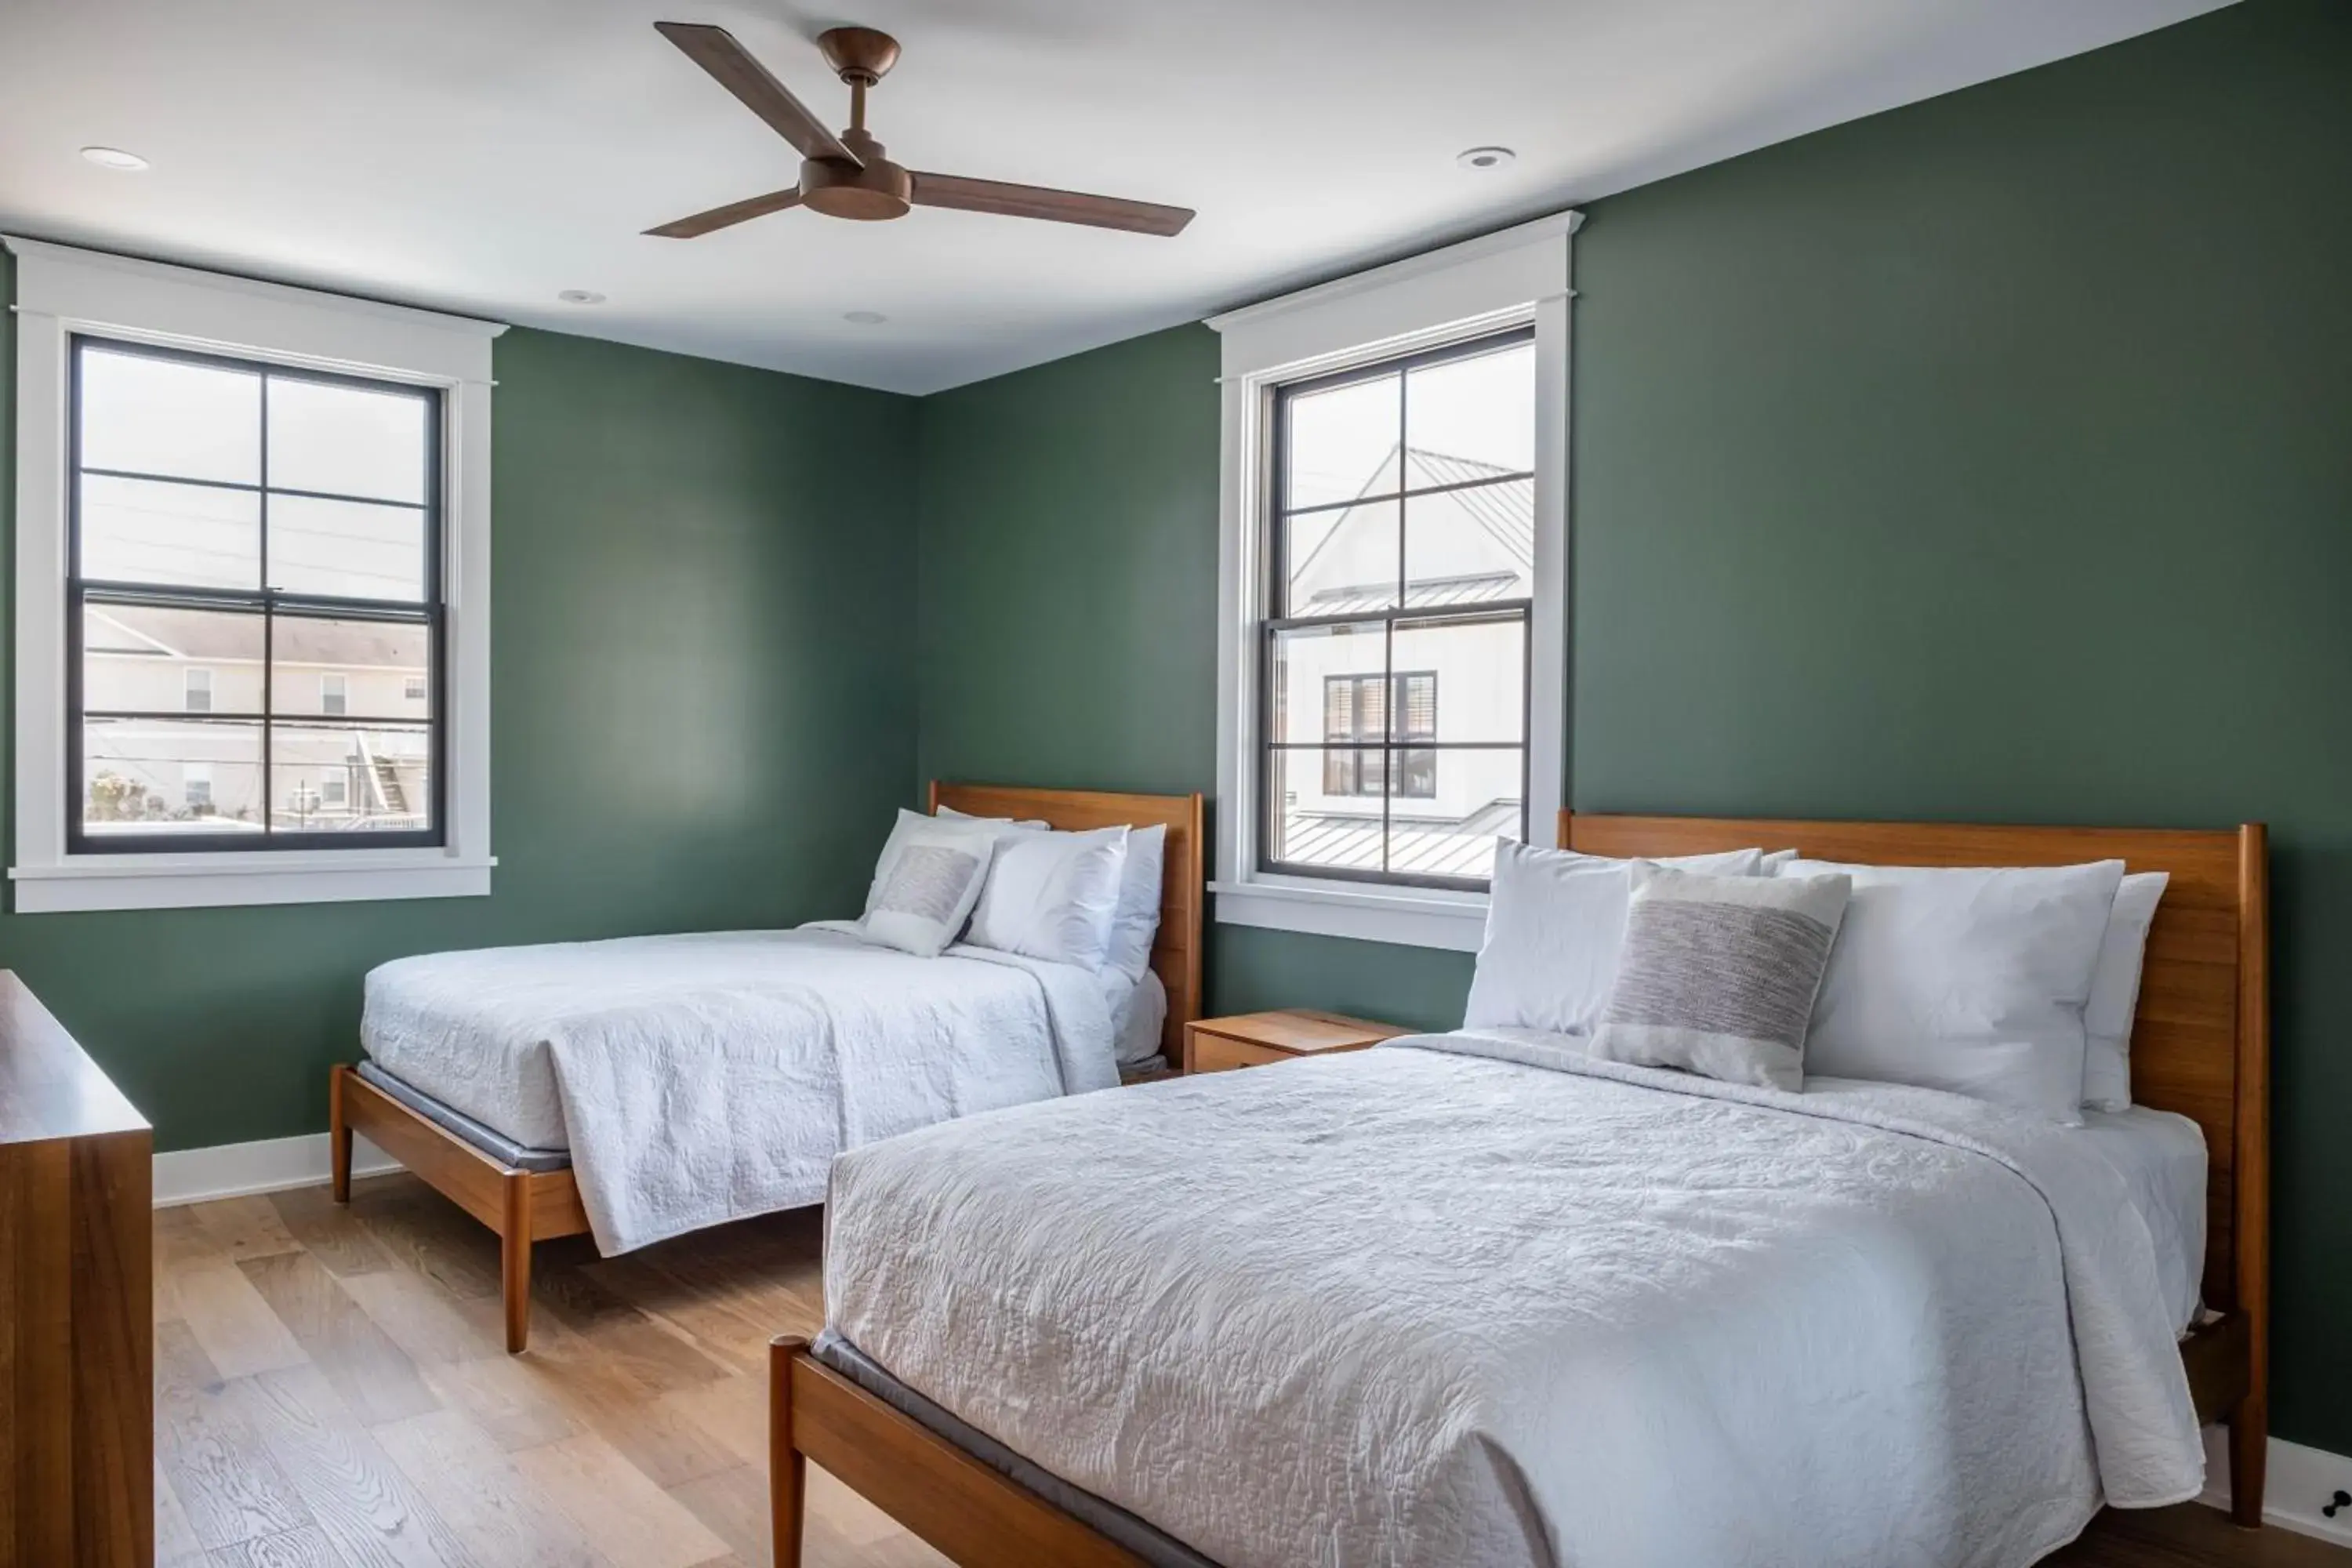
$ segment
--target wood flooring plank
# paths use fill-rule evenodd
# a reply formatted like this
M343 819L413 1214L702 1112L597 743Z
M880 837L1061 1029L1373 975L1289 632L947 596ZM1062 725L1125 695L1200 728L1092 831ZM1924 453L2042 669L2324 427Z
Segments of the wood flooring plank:
M421 1369L433 1364L506 1357L501 1321L494 1315L463 1310L459 1301L433 1281L405 1268L396 1267L341 1277L341 1288Z
M269 1195L250 1195L185 1205L188 1213L230 1262L294 1251L299 1246L285 1226Z
M602 1436L664 1489L739 1464L740 1456L688 1413L664 1402L659 1394L633 1382L623 1369L597 1363L592 1346L586 1357L565 1354L579 1340L552 1335L544 1352L537 1343L541 1331L535 1328L531 1359L537 1362L566 1415Z
M472 1560L457 1539L364 1428L317 1367L305 1367L256 1375L231 1388L236 1405L299 1493L320 1533L352 1568L469 1568Z
M155 1209L152 1219L155 1265L159 1270L209 1261L223 1261L218 1242L200 1223L193 1205L181 1205Z
M407 1355L317 1261L304 1252L255 1258L237 1266L257 1293L319 1366L347 1405L365 1426L403 1419L439 1408L439 1403Z
M365 1230L394 1257L458 1299L496 1298L501 1289L498 1237L445 1198L405 1174L363 1185L354 1183L352 1212Z
M726 1445L730 1452L747 1464L765 1465L768 1447L768 1380L747 1375L669 1392L660 1396L660 1403L681 1415Z
M302 1364L310 1356L243 1270L224 1258L216 1261L173 1270L168 1287L179 1321L184 1322L221 1379Z
M456 1531L482 1568L615 1568L520 1469L460 1412L444 1410L379 1426L373 1435L445 1521Z
M688 1568L728 1554L734 1547L707 1528L691 1510L657 1486L598 1435L584 1432L573 1438L514 1454L514 1462L620 1568Z
M557 1409L584 1428L597 1432L664 1489L740 1463L736 1453L684 1411L661 1401L661 1390L643 1382L636 1370L643 1358L614 1359L604 1346L572 1328L562 1314L541 1313L535 1321L530 1350L510 1361L524 1367ZM462 1311L494 1316L496 1301L462 1303Z
M464 1411L478 1428L499 1447L511 1451L560 1441L587 1428L585 1423L572 1415L570 1402L552 1382L547 1370L522 1358L507 1358L502 1352L497 1358L421 1364L420 1371L444 1405Z
M390 1270L394 1267L392 1256L345 1205L335 1204L327 1187L303 1187L271 1194L269 1201L286 1231L329 1271L341 1278Z
M211 1568L350 1568L320 1531L310 1527L212 1552L209 1558Z
M790 1321L763 1309L754 1290L726 1292L680 1279L646 1261L641 1255L632 1254L584 1265L580 1272L684 1337L710 1358L721 1361L734 1373L753 1373L764 1366L769 1341L785 1328L768 1325Z
M547 1267L543 1261L534 1270L534 1303L538 1313L554 1318L590 1343L601 1360L635 1384L655 1393L722 1378L738 1370L702 1352L687 1335L661 1322L576 1267Z
M769 1560L769 1494L765 1469L745 1464L671 1489L668 1495L694 1513L703 1525L724 1541L735 1555L746 1562L763 1563Z
M2272 1525L2255 1531L2238 1529L2226 1514L2193 1502L2158 1510L2105 1511L2080 1540L2043 1561L2047 1568L2352 1568L2352 1551Z
M311 1523L307 1508L259 1439L223 1401L223 1382L186 1325L175 1321L159 1325L156 1333L158 1459L194 1538L209 1551L294 1531Z
M185 1568L204 1562L207 1552L196 1536L171 1485L159 1452L154 1489L156 1568Z

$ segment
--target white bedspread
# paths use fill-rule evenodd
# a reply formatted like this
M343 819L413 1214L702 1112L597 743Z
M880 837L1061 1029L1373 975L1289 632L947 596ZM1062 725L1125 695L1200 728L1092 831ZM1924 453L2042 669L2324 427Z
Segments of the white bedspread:
M952 1117L1117 1084L1110 1010L1097 977L1077 968L962 947L941 958L915 958L834 931L807 930L683 935L440 953L388 963L368 975L362 1039L369 1055L397 1077L528 1145L569 1148L598 1248L608 1255L730 1219L821 1201L829 1163L838 1151Z
M1046 1468L1233 1568L1335 1565L2022 1565L2076 1533L2105 1497L2129 1507L2195 1496L2203 1458L2150 1242L2114 1167L2068 1131L1937 1091L1814 1079L1801 1097L1599 1062L1545 1040L1456 1036L1242 1073L1199 1077L936 1127L843 1155L833 1170L825 1279L831 1325L908 1385Z

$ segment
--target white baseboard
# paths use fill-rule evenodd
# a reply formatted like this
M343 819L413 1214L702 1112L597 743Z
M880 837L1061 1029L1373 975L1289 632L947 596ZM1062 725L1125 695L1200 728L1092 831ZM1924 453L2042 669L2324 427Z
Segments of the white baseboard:
M318 1133L160 1153L153 1157L153 1205L162 1207L323 1184L330 1180L330 1135ZM354 1135L353 1174L373 1174L399 1168L396 1163L365 1139Z
M2264 1523L2352 1547L2352 1508L2343 1509L2331 1520L2321 1512L2337 1489L2352 1490L2352 1458L2274 1437L2269 1439L2264 1499ZM2226 1427L2214 1426L2205 1429L2208 1486L2199 1500L2226 1510L2231 1505Z

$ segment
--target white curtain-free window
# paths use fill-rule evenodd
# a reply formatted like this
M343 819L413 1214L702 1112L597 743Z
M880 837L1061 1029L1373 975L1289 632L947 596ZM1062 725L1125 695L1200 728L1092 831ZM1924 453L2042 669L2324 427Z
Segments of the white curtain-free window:
M490 342L502 328L488 323L13 238L16 264L16 847L13 901L19 912L475 895L489 891L488 738ZM91 671L103 665L105 691L92 707ZM139 777L162 757L172 777ZM340 803L319 781L341 780ZM168 672L142 684L142 664ZM204 832L201 847L170 839Z
M1565 773L1570 245L1580 215L1565 213L1211 320L1222 339L1223 403L1217 919L1231 922L1475 952L1483 931L1487 867L1496 836L1550 843Z

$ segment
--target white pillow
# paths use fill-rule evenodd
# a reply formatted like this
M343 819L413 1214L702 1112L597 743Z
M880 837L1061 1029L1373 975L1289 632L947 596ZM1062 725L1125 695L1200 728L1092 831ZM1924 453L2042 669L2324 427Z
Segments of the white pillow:
M1168 999L1164 984L1156 973L1147 969L1139 981L1130 983L1116 972L1104 971L1105 983L1115 997L1112 1016L1117 1059L1122 1068L1142 1065L1161 1055Z
M1538 848L1498 838L1485 933L1465 1012L1464 1028L1524 1027L1559 1034L1589 1034L1605 1011L1625 932L1632 886L1628 861L1570 851ZM1751 849L1661 859L1654 864L1721 875L1756 875L1762 852Z
M1815 1005L1805 1050L1807 1074L1903 1082L1961 1093L2063 1123L2079 1122L2085 1046L2084 1007L2124 865L2115 860L2060 868L1957 868L1850 865L1799 859L1782 868L1781 876L1850 875L1852 898Z
M1160 913L1167 826L1163 824L1129 830L1119 890L1108 938L1107 961L1109 965L1139 982L1148 970Z
M938 819L981 822L1041 831L1050 830L1050 825L1043 820L992 817L978 817L941 805L936 811Z
M2146 944L2155 911L2169 880L2168 872L2129 874L2121 879L2093 976L2085 1015L2086 1048L2082 1097L2084 1108L2119 1112L2130 1107L2128 1046L2141 979Z
M898 810L891 832L879 854L864 908L871 911L898 854L910 833L919 833L936 825L952 821L972 827L984 827L1000 834L1022 826L1008 818L976 818L943 808L937 817L902 808ZM1045 824L1034 825L1043 829Z
M985 824L938 822L917 816L917 826L893 831L866 912L857 924L868 940L920 956L937 956L955 939L980 897L998 839L998 831Z
M1150 957L1160 915L1166 829L1165 824L1130 829L1118 903L1113 914L1106 963L1139 982L1150 967ZM1049 825L1041 820L974 818L942 805L938 811L939 817L1005 824L1017 828L1049 831Z
M966 939L978 946L1096 970L1106 963L1113 915L1118 904L1130 828L1122 825L1077 833L1013 829L1001 837Z

